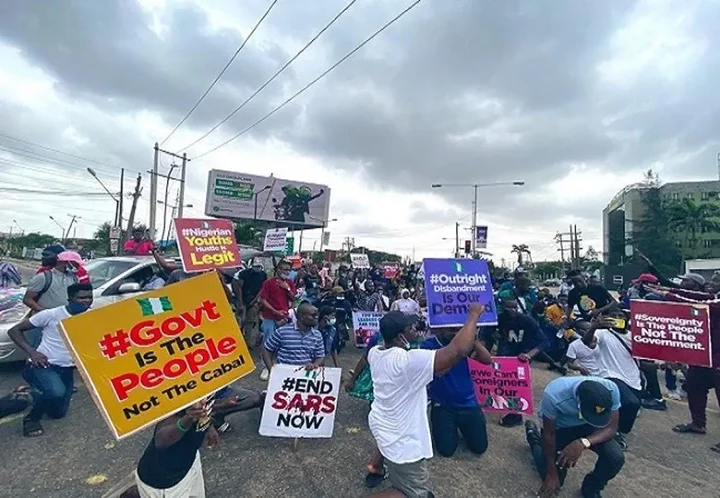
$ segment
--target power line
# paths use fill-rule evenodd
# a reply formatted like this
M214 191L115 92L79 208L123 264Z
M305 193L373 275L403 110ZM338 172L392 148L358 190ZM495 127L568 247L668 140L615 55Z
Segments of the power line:
M18 142L23 143L39 148L64 155L96 164L104 166L113 167L109 164L85 157L66 152L60 150L45 146L39 144L0 133L0 137L1 137ZM6 145L8 147L12 147L14 146Z
M242 109L283 72L323 34L328 29L348 10L355 4L357 0L352 0L327 24L304 46L290 59L251 95L228 115L214 126L207 132L192 142L181 149L183 151L191 147L210 135Z
M233 62L245 46L260 25L268 15L278 1L279 0L274 0L252 29L248 35L243 41L240 46L218 75L198 100L181 120L173 129L166 138L161 141L160 145L164 144L180 127L190 116L209 93Z
M61 191L36 190L32 189L28 189L12 187L0 186L0 192L26 193L31 194L35 194L52 195L76 197L95 196L101 196L105 197L106 193L90 192L83 192Z
M375 32L369 37L305 86L267 114L243 130L224 142L213 148L193 158L195 160L208 155L223 147L246 133L250 131L283 108L292 101L353 55L387 28L402 17L421 2L423 0L417 0L409 6Z

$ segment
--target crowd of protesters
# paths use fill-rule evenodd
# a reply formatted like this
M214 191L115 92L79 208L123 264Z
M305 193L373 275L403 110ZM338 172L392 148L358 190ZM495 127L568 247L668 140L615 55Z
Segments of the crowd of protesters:
M662 367L669 399L687 397L692 421L671 428L678 433L705 434L707 396L713 387L720 396L720 376L717 369L637 360L632 357L629 308L633 299L660 300L709 304L712 323L720 323L720 276L708 282L700 275L689 273L674 281L663 277L647 259L648 269L616 298L596 280L578 270L569 271L557 293L536 286L523 268L494 281L498 313L497 326L477 328L477 320L483 309L472 306L464 327L429 329L422 313L425 306L423 273L415 265L361 269L302 261L299 265L280 259L269 274L258 260L230 276L220 274L248 345L257 351L264 366L259 378L266 382L275 363L294 365L311 370L331 364L338 367L340 354L353 337L353 311L383 312L379 332L370 337L358 364L346 375L345 388L351 396L370 403L368 423L376 444L369 452L365 483L371 489L388 479L390 486L376 496L432 497L427 461L436 450L442 457L453 457L461 436L471 452L479 456L489 450L485 415L476 398L467 358L491 365L492 355L517 357L522 362L542 362L561 376L547 386L539 405L540 424L526 419L525 433L535 465L543 481L538 496L553 497L564 483L567 472L587 449L599 455L594 468L582 481L581 496L596 498L622 468L640 408L667 411L657 372ZM11 329L10 336L30 357L23 375L30 386L11 394L12 402L33 406L23 420L23 435L31 437L42 435L41 417L62 418L66 415L74 387L72 359L58 333L58 321L87 310L92 304L92 289L78 253L51 246L43 254L42 266L29 284L23 300L33 314ZM205 496L199 450L204 441L215 444L219 435L232 429L227 415L262 407L265 393L233 386L222 390L159 423L137 467L135 494L142 497ZM141 240L130 241L125 251L151 253L169 278L154 277L150 290L191 277L178 267ZM509 429L523 424L523 416L512 412L500 418L500 425ZM711 332L718 345L720 328L716 324ZM713 351L714 364L720 364L720 348ZM720 453L720 443L710 449ZM37 330L37 342L30 336Z

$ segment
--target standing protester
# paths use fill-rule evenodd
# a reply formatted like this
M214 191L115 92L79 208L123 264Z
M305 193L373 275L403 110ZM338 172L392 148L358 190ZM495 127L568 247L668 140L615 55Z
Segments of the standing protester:
M263 360L269 372L272 368L274 355L279 364L303 366L310 370L323 365L326 354L322 335L317 328L319 315L317 308L306 302L297 307L297 318L296 323L291 323L278 328L264 341L263 354Z
M277 328L288 323L290 310L297 292L293 283L290 279L290 263L283 260L276 265L274 277L263 282L257 299L260 305L260 311L262 335L264 344L273 335ZM260 376L261 380L266 381L269 377L269 365L263 369Z
M41 394L36 398L32 409L23 421L23 434L27 437L35 437L43 434L43 428L40 422L44 414L54 419L64 418L68 409L74 385L74 362L60 334L60 320L88 311L93 301L93 290L92 285L75 283L66 288L66 304L55 308L43 310L29 318L25 319L10 329L8 333L11 339L29 356L22 377ZM40 328L42 333L40 342L36 349L25 337L24 333L34 328Z
M581 492L583 498L599 498L607 483L619 473L625 462L623 451L613 438L617 430L621 404L619 391L616 385L607 380L593 377L567 377L553 380L545 389L540 405L539 414L542 421L542 431L531 421L526 422L526 435L536 467L544 483L538 492L539 498L550 498L556 496L564 483L568 469L574 467L586 449L599 455L594 468L583 480Z
M584 319L589 320L602 314L617 306L617 302L603 286L599 284L588 284L579 270L573 270L567 274L571 279L574 285L573 289L568 293L568 306L566 311L566 315L569 319L576 306Z
M673 431L680 433L706 434L706 410L709 391L713 388L720 404L720 343L720 300L711 294L683 289L672 289L661 287L650 287L651 292L662 296L665 300L670 301L708 305L710 317L710 332L712 348L712 367L690 366L685 377L684 389L687 394L688 406L692 422L673 427ZM720 453L720 442L710 448L716 452ZM692 285L692 279L688 282L682 281L686 285Z
M485 416L477 400L467 358L465 358L445 372L437 372L429 386L429 395L431 402L431 413L430 418L432 434L436 450L441 456L450 457L455 453L458 445L458 431L463 437L470 451L479 455L487 451L488 441ZM455 328L444 328L436 331L435 337L428 338L420 344L421 349L438 350L449 345L458 332ZM477 340L474 342L473 355L478 362L491 365L492 357L485 347Z
M620 411L618 432L616 438L622 449L626 450L628 446L628 437L633 427L641 407L642 391L642 383L640 369L631 354L631 339L627 330L625 316L623 312L619 309L612 312L609 317L604 317L592 323L590 328L584 335L582 340L586 346L591 347L595 344L595 359L600 372L600 377L608 379L617 385L622 403Z
M414 299L410 297L410 292L407 288L401 290L400 295L401 297L393 302L391 306L391 311L399 311L407 315L411 315L420 316L421 310L418 302Z
M516 356L520 361L528 362L542 350L545 343L543 334L536 321L520 311L518 302L512 299L506 299L501 302L501 312L498 317L498 324L496 328L484 326L480 339L482 343L488 350L492 350L493 345L497 344L497 356ZM511 414L504 415L500 421L500 425L507 427L513 427L522 425L522 414Z
M314 305L318 304L320 297L320 292L322 288L322 279L319 273L317 264L313 263L309 267L308 271L302 278L302 285L305 289L306 297L309 302Z
M471 307L465 324L448 345L438 350L406 350L410 343L408 337L417 318L391 311L380 320L380 329L384 342L384 347L373 347L368 354L368 363L372 372L375 399L368 417L370 429L388 468L391 487L375 496L426 498L435 496L430 489L427 461L433 454L427 414L427 385L432 381L435 374L449 371L454 365L466 358L473 348L477 331L477 321L483 310L481 306L475 303Z
M152 438L138 464L136 475L136 484L140 498L202 498L206 496L199 449L207 438L208 446L215 446L219 440L217 432L210 423L202 426L198 423L211 417L211 402L201 401L159 422L155 427Z
M363 311L382 311L382 305L380 292L376 291L374 282L368 279L365 283L365 290L359 290L359 294L357 300L357 309Z
M237 272L233 278L231 285L234 294L237 312L241 325L242 332L249 347L255 347L259 342L259 293L264 283L267 279L267 275L262 264L256 261L251 267Z
M152 252L155 244L150 240L146 238L144 230L135 228L132 232L132 238L126 242L123 247L123 251L125 255L132 255L141 256L150 255Z
M334 367L338 368L338 356L339 341L337 328L336 313L335 308L324 306L319 309L319 315L318 328L322 335L324 343L326 356L331 356Z

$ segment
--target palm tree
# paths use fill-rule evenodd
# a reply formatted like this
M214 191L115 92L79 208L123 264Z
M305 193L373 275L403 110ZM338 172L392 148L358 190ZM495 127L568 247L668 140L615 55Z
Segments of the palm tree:
M669 220L668 227L672 230L683 235L684 241L683 247L687 249L686 257L697 257L698 255L696 251L699 240L700 233L720 231L720 223L715 219L720 218L720 205L709 203L697 203L691 198L685 198L671 204L669 208Z
M523 265L523 254L527 254L529 259L531 256L531 252L528 245L522 244L517 245L513 244L512 247L511 253L516 253L517 257L518 265L521 266Z

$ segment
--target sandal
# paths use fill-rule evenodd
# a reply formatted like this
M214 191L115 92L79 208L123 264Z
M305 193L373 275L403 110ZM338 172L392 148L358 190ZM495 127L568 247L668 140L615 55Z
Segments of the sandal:
M720 453L720 443L718 443L715 445L710 447L710 450L716 452L716 453Z
M706 428L701 428L703 429L698 428L692 424L679 424L672 428L673 431L677 433L690 433L699 434L703 435L706 434Z
M382 473L368 472L365 479L366 486L370 489L377 487L384 480L388 478L388 474L385 466L383 466Z
M499 425L506 428L510 428L519 426L523 425L523 420L522 416L517 417L513 416L508 417L507 415L500 418ZM517 415L515 414L507 414L510 415Z
M233 428L232 427L230 423L226 421L225 420L222 424L217 427L216 426L216 430L219 434L223 434L231 432Z
M25 418L23 421L23 437L36 437L40 436L44 434L44 429L39 421L35 421Z

